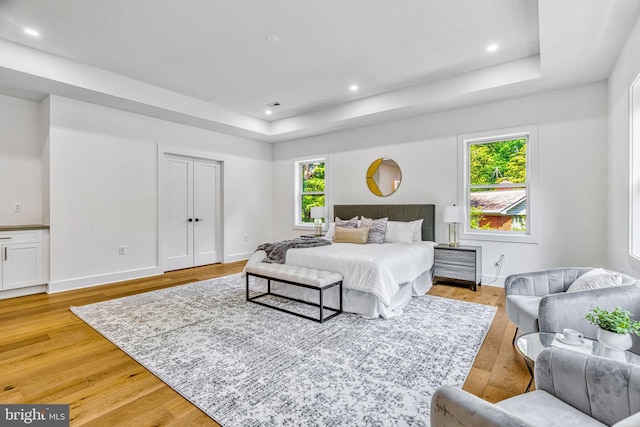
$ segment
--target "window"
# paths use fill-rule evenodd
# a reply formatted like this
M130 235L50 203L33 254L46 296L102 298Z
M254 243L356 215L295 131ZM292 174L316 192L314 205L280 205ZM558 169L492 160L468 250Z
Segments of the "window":
M630 163L629 216L629 260L631 265L636 269L640 269L640 74L632 84L630 90Z
M325 206L326 189L325 178L325 173L326 163L324 158L305 160L296 162L295 172L296 180L296 200L295 205L296 213L295 226L313 225L314 221L311 217L310 213L311 207L318 206Z
M462 135L458 136L460 169L458 203L466 206L468 218L461 237L464 239L535 242L537 234L535 202L537 175L537 125Z

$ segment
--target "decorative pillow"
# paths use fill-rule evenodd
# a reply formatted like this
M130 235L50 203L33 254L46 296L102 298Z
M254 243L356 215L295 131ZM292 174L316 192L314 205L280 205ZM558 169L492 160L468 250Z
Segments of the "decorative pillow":
M335 231L334 240L335 243L349 243L366 244L368 239L369 231L369 227L358 228L354 228L336 227Z
M334 222L330 222L328 226L327 232L324 237L325 239L329 240L333 240L335 231L335 224Z
M622 274L620 273L607 271L601 268L596 268L585 273L579 277L571 284L567 290L567 292L571 292L598 289L617 286L622 286Z
M352 228L357 228L358 222L358 216L354 217L349 220L342 220L338 217L335 218L335 227Z
M414 229L412 239L412 241L422 241L422 226L424 219L419 219L421 220L410 221L410 223L414 225Z
M408 222L388 221L385 236L385 242L392 243L412 243L415 224Z
M362 216L360 222L360 227L369 227L368 243L384 243L385 239L385 235L388 219L387 217L374 220Z

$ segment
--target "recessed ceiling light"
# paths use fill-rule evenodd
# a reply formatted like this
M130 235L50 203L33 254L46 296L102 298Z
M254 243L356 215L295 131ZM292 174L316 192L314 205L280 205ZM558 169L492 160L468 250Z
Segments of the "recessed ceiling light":
M266 109L265 112L266 115L270 115L272 114L272 110L268 109Z
M34 37L38 37L40 34L39 32L31 28L24 28L24 32L29 35Z
M355 84L351 84L349 88L351 92L355 92L359 90L359 86Z
M499 46L497 45L499 44L491 44L485 49L489 52L492 52L497 50Z

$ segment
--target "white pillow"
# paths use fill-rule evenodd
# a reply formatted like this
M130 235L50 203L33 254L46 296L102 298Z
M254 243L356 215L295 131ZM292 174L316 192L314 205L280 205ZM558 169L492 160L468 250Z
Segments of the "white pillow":
M329 240L333 240L335 232L335 222L331 222L328 227L327 232L324 237L325 239Z
M389 221L388 220L387 224L385 236L385 242L390 243L412 243L415 226L416 225L409 222Z
M422 226L424 219L412 221L409 223L414 225L414 229L412 237L412 241L422 241Z
M571 284L567 290L567 292L571 292L598 289L622 285L622 274L614 272L607 271L601 268L596 268L585 273L579 277Z

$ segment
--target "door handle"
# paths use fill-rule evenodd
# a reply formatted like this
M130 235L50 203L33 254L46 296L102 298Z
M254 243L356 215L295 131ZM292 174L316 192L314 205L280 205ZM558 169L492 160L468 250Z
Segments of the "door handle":
M193 220L194 219L190 218L189 217L188 222L193 222Z
M5 245L4 250L4 261L7 261L8 257L8 249Z
M196 222L203 221L205 220L201 218L195 218L195 220Z

